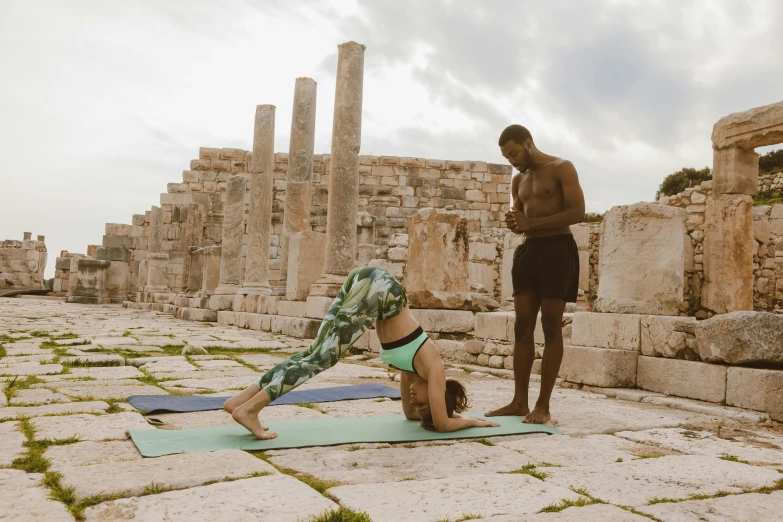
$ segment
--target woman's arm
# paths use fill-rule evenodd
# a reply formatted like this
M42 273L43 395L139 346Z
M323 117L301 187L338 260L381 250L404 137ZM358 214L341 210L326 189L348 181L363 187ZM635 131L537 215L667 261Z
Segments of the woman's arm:
M437 350L426 350L422 358L426 368L428 386L429 404L434 426L439 433L452 432L471 427L496 427L500 424L482 419L471 417L456 417L449 418L445 401L446 379L443 363Z
M400 385L400 391L402 403L402 408L405 415L408 420L421 420L415 408L410 402L410 384L411 386L410 378L406 372L400 372L401 376Z

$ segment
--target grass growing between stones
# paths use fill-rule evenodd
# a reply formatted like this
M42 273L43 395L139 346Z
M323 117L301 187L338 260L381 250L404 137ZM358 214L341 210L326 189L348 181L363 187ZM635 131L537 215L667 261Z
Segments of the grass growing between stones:
M35 384L45 383L45 381L35 376L28 376L24 378L15 377L7 382L4 392L9 403L15 395L17 391L31 388Z
M311 522L373 522L369 515L363 512L358 513L347 509L343 507L338 508L340 509L328 511L316 517L311 519Z
M639 455L636 457L639 459L650 459L659 458L665 456L665 454L653 453L649 454L645 454Z
M297 406L314 410L319 412L323 414L328 414L328 411L322 409L318 407L313 403L298 403Z
M496 446L496 444L484 438L480 438L482 439L469 439L465 442L473 442L485 445L486 446Z
M718 457L722 460L747 464L749 464L749 461L739 459L738 457L733 455L727 454L723 454Z
M543 481L550 476L550 474L536 470L536 466L532 464L528 464L523 467L517 470L509 472L509 474L526 474Z
M675 499L666 497L655 497L648 499L648 505L652 505L662 503L678 503L693 500L704 500L729 496L753 493L765 494L769 494L775 491L783 490L783 479L780 479L771 486L764 486L757 488L749 488L745 489L741 492L733 492L721 490L714 494L696 494L688 497Z
M65 439L54 439L34 440L35 436L35 430L29 418L23 418L19 420L19 427L20 431L28 440L23 444L28 450L20 457L13 460L11 467L14 469L22 470L29 473L45 473L48 469L50 464L50 460L44 457L44 453L48 447L58 445L65 445L79 442L80 439L76 436Z
M574 488L573 485L570 489L581 496L581 498L574 500L562 499L560 503L548 505L538 513L548 513L559 512L570 507L582 507L595 504L606 504L606 502L590 495L585 489L579 488Z

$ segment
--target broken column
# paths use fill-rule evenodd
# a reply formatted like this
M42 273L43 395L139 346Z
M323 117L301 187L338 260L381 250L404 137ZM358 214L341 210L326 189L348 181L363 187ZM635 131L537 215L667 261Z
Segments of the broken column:
M289 159L286 177L286 189L283 230L281 241L281 285L273 291L277 295L287 295L289 245L290 237L298 233L309 231L312 193L311 183L313 170L317 83L309 78L297 78L295 86L294 102L289 150ZM301 292L294 291L295 296Z
M150 258L151 254L159 254L163 252L162 241L163 215L162 209L156 206L152 206L150 212L150 218L148 234L148 254L145 272L147 280L144 286L144 292L148 293L152 291L159 292L164 292L168 290L168 282L162 290L158 284L153 291L148 287L150 283L149 280L150 267L151 263ZM156 259L156 270L161 267L161 259ZM165 269L167 272L167 265Z
M242 247L242 241L244 230L244 201L246 190L246 178L240 175L233 175L227 180L222 239L219 284L214 293L220 295L232 295L230 302L228 307L233 306L233 297L240 288L241 274L240 254Z
M633 205L612 207L604 218L604 230L600 251L601 278L594 310L598 312L629 313L656 315L677 315L684 302L684 276L686 256L690 256L690 240L686 234L685 222L688 214L684 209L656 204L638 203Z
M274 142L275 105L260 105L256 107L254 133L251 182L250 207L248 222L248 239L244 278L240 292L244 295L253 294L270 294L271 290L268 279L269 275L269 258L271 235L272 202L273 197Z
M783 101L738 113L734 113L722 118L713 126L712 141L714 153L713 178L713 191L707 202L705 217L704 262L704 286L702 292L702 307L717 313L723 313L753 309L753 243L752 196L758 191L758 155L754 152L754 148L783 142Z
M67 298L67 302L71 303L88 304L106 304L110 303L110 299L107 286L107 270L112 262L105 260L101 260L82 258L76 260L78 273L76 285L71 296Z
M318 279L323 272L325 263L324 255L325 249L325 234L307 230L294 234L289 239L288 273L287 277L286 298L291 301L299 301L307 299L310 288Z
M359 167L359 155L361 140L361 123L362 111L364 46L354 42L338 45L338 65L336 85L327 217L326 262L324 272L310 292L313 296L336 296L346 277L355 266L356 252L356 220L358 207Z
M183 268L182 291L191 294L196 292L201 286L200 281L202 268L200 256L202 251L198 248L202 243L204 235L204 223L206 219L206 211L203 205L196 203L190 203L188 206L187 216L183 238L183 249L185 253L183 260ZM191 281L191 275L198 275L198 285L195 281ZM194 267L194 260L198 266Z

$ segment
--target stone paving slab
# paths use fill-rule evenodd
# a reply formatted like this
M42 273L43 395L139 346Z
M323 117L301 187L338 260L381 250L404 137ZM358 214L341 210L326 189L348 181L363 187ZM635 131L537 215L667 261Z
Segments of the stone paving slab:
M757 423L769 420L769 415L762 412L754 412L737 408L721 406L713 403L678 397L658 396L653 396L642 398L642 403L654 404L660 406L675 408L682 410L735 420L740 422Z
M496 473L505 473L517 470L530 463L530 459L514 451L499 447L490 447L476 442L468 442L455 445L420 445L414 448L397 446L386 449L366 449L349 451L347 446L324 448L312 448L273 456L271 460L275 465L316 476L324 480L352 484L363 484L446 478L451 476Z
M617 432L616 436L632 441L647 443L688 454L718 457L722 455L732 455L742 460L769 465L783 465L783 450L759 447L743 442L735 442L719 438L709 432L691 430L676 428L666 428L632 432Z
M649 518L637 515L615 506L602 504L595 504L582 507L571 507L560 512L535 514L521 517L510 515L503 515L492 517L482 519L482 520L494 522L650 522Z
M20 363L15 365L10 365L6 367L0 367L0 376L32 376L52 374L60 374L63 370L63 365L58 364Z
M283 357L266 354L244 354L237 357L237 358L249 364L262 368L268 369L276 365L284 359Z
M15 458L26 451L23 445L27 439L19 430L19 423L15 422L4 422L0 424L0 466L10 466Z
M130 428L135 430L144 429L155 429L146 422L141 414L129 412L99 416L84 414L38 418L31 421L36 431L35 440L47 439L66 439L72 437L78 437L82 441L124 440L128 438L127 432Z
M64 486L74 486L77 497L82 498L100 494L115 494L123 496L133 496L142 494L145 487L153 483L176 489L198 486L211 481L246 477L255 472L278 473L273 466L241 450L226 450L213 452L171 455L162 457L121 462L111 462L82 467L69 467L64 470L62 482ZM105 480L108 476L112 477L111 481Z
M161 382L161 386L169 390L189 390L194 391L201 390L224 391L238 391L244 389L251 384L254 379L252 376L241 376L239 377L222 377L203 379L196 378L168 381ZM232 393L228 393L225 395L232 395Z
M590 435L583 438L564 436L552 436L537 434L531 434L530 436L507 442L501 440L498 444L503 447L513 450L522 452L536 464L547 463L552 465L569 467L578 466L601 466L614 463L621 459L625 461L636 459L638 455L656 453L655 449L610 435Z
M583 497L567 489L545 482L524 474L475 474L432 480L387 483L380 487L376 484L341 486L332 488L326 491L337 499L341 505L355 511L365 511L374 522L429 522L446 519L457 520L468 514L480 513L484 517L503 514L523 515L536 513L548 505L560 503L563 499L576 500Z
M50 446L46 451L44 456L51 460L50 471L57 471L62 472L67 469L114 462L122 462L134 460L139 460L143 458L133 442L129 440L114 440L116 441L101 442L87 441L57 446Z
M0 471L0 502L0 520L7 520L17 522L24 522L45 520L49 522L74 522L73 517L62 503L49 499L49 490L39 485L45 475L38 473L27 473L23 471L6 469Z
M163 512L167 522L188 522L198 520L221 522L233 522L241 520L257 520L267 522L295 522L309 520L325 512L338 509L337 505L296 479L285 475L274 475L220 483L156 495L115 500L86 509L85 518L86 522L107 522L131 520L159 520Z
M249 382L258 378L259 374L244 366L236 368L227 368L223 370L191 370L161 373L157 373L151 372L154 376L163 382L176 380L193 379L212 379L234 377L241 377L245 379Z
M130 379L144 376L144 374L136 368L129 366L119 366L115 367L98 367L76 368L72 368L70 374L71 375L77 377L93 377L97 379Z
M51 354L53 350L39 348L37 344L35 345L20 343L13 344L5 344L4 347L8 356L40 355L43 354Z
M40 417L50 415L58 415L72 413L100 413L109 408L109 404L102 401L86 401L84 402L75 402L28 407L8 407L0 409L0 421L8 419L15 419L19 417Z
M73 365L80 364L93 364L97 366L103 365L108 366L125 366L125 360L122 356L115 354L90 354L84 353L78 354L74 354L60 357L59 362L63 364L69 364Z
M377 399L364 399L326 403L318 403L316 406L320 409L327 412L329 416L338 417L382 416L389 415L397 415L403 413L400 400L394 400L383 398L383 400Z
M64 390L75 388L98 388L110 386L145 386L144 383L136 379L111 379L105 380L101 378L82 380L76 378L69 380L52 381L44 383L39 383L32 386L36 389L41 388Z
M56 403L62 403L71 402L71 399L62 394L53 392L51 389L27 389L17 390L10 402L10 406L33 406Z
M550 468L546 471L552 475L546 481L565 487L584 488L593 496L612 503L630 506L645 506L653 498L685 498L698 494L714 495L720 491L739 492L743 490L773 485L782 476L776 470L751 466L704 456L664 456L614 464L600 468L588 467Z
M136 345L140 344L138 340L137 340L132 337L124 337L120 336L118 337L97 337L92 340L92 345L99 345L105 347L116 347Z
M114 385L107 385L105 386L95 386L73 387L63 388L61 392L73 398L86 399L90 398L107 400L110 399L125 400L132 395L168 395L168 392L156 386L148 385L134 385L130 386Z
M776 491L769 494L745 494L712 499L687 501L678 503L666 503L640 507L639 511L653 516L665 522L755 522L780 520L783 509L783 491Z
M221 371L245 368L248 369L245 366L233 360L218 359L216 360L203 360L197 361L198 366L203 370L216 370Z
M36 363L40 364L45 361L49 362L53 359L54 355L47 353L39 354L32 355L8 356L0 359L0 367L5 368L20 365L26 363Z

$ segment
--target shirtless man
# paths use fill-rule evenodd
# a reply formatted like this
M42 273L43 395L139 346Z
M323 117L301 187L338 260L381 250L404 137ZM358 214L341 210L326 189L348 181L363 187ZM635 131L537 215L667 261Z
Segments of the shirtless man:
M528 129L520 125L511 125L502 132L498 142L503 156L520 172L512 180L511 190L513 202L512 211L506 214L506 224L513 233L525 235L525 243L516 249L513 261L512 276L515 312L515 334L514 357L515 394L510 404L486 414L486 416L519 415L524 417L523 422L542 424L550 419L550 400L563 355L562 320L566 302L576 302L578 287L579 263L577 247L569 227L583 221L585 210L584 196L573 164L569 161L546 154L537 149ZM541 372L540 395L531 413L528 403L528 390L531 371L535 356L534 331L540 308L545 344Z

